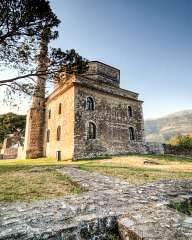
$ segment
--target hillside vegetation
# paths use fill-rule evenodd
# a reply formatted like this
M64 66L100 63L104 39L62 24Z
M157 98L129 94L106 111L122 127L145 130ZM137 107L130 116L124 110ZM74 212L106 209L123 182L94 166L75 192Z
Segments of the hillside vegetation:
M153 120L146 120L145 123L145 131L146 141L164 142L167 141L172 137L178 135L191 135L192 133L192 110L185 110L168 115L165 117Z
M26 116L24 115L19 115L12 113L6 113L8 114L4 114L0 115L0 149L5 137L9 134L13 133L18 132L24 135L26 120Z

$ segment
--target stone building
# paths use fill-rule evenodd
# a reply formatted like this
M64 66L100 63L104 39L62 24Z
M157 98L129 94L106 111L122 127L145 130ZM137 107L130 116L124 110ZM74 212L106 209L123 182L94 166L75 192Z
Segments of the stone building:
M61 76L63 84L56 85L54 91L45 99L41 97L39 101L34 97L32 105L28 113L25 142L25 158L34 158L43 156L52 157L57 157L61 159L75 159L90 158L100 156L118 154L123 154L131 152L145 152L144 139L144 129L142 107L143 102L138 99L138 94L130 91L126 90L120 88L120 72L118 69L97 61L93 61L89 63L89 69L87 73L81 76L77 76L66 77L65 75Z

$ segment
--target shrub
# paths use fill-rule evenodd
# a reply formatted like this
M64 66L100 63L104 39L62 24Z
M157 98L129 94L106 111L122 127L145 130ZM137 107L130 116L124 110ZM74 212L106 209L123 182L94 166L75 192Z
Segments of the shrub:
M179 136L175 136L170 139L167 143L171 145L171 146L175 146L183 148L192 148L192 135L177 135Z

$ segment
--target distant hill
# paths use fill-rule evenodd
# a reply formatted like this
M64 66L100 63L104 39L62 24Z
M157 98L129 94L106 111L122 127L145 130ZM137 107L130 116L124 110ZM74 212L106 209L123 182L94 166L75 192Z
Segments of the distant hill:
M145 123L145 131L146 141L164 142L170 139L170 137L171 137L175 135L182 134L180 135L192 134L192 110L185 110L183 111L177 112L158 119L150 120L146 120Z

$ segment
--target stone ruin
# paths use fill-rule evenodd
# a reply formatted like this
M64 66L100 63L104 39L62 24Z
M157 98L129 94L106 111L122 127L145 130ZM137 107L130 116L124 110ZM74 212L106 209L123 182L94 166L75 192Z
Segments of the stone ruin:
M188 209L192 207L192 180L178 181L162 181L150 183L140 186L132 186L127 183L114 178L100 175L96 173L91 173L70 167L60 168L55 169L60 173L69 176L74 181L90 190L78 195L73 195L50 200L39 201L32 203L28 203L0 204L0 240L66 240L164 240L192 240L192 217L188 211L184 212L176 210L173 206L178 206L178 203L188 202Z
M24 141L24 137L16 132L15 133L7 135L3 142L3 146L1 150L0 157L0 159L13 159L17 158L18 154L18 149L23 146Z

